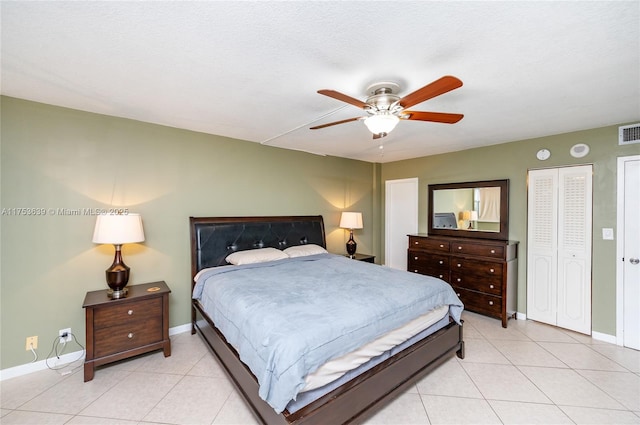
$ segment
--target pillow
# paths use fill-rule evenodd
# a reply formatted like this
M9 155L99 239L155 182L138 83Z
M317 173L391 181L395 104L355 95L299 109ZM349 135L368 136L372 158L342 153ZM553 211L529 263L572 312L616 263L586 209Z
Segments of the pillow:
M305 244L307 245L293 246L285 249L284 252L288 257L292 258L304 256L327 253L329 252L320 246L313 244Z
M270 248L264 248L241 251L234 252L226 257L226 261L234 265L239 265L256 263L279 260L288 258L287 255L278 249L269 247Z

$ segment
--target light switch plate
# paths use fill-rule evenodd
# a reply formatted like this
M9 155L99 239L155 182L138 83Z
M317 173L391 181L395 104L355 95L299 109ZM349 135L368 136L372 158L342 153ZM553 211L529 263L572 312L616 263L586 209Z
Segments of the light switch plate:
M614 238L614 233L612 228L602 228L602 236L603 240L613 240Z

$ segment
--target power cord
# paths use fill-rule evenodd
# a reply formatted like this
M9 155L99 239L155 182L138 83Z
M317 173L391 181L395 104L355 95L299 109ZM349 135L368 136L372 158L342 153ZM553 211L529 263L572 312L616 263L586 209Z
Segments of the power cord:
M82 363L72 367L75 362L83 359L86 351L84 346L77 341L76 336L72 333L66 333L66 332L61 335L56 336L54 339L51 350L45 360L46 366L51 370L58 371L71 367L71 369L60 373L60 375L66 375L71 373L82 365ZM54 364L53 366L49 364L50 357L51 359L55 353L55 359L60 360L60 356L64 353L67 343L66 339L70 334L74 341L82 350L80 356L74 360L61 366ZM60 342L61 338L64 341ZM63 347L59 348L60 344Z

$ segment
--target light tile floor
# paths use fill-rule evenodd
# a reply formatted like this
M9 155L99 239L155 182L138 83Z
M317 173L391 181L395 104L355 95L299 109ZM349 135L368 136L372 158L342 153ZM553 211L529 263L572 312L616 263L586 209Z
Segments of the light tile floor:
M510 321L508 329L503 329L498 321L465 311L466 358L462 360L453 357L369 420L368 424L607 424L640 423L640 352L597 341L587 336L530 321ZM82 366L67 376L48 370L0 382L1 424L251 424L255 421L199 337L184 333L172 336L172 356L165 358L160 351L97 369L93 381L84 384Z

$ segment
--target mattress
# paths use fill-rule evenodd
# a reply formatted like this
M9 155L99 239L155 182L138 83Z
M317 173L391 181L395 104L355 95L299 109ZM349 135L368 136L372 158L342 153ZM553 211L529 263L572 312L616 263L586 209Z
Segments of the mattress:
M361 365L366 363L373 358L378 356L418 334L438 322L439 320L448 315L449 310L448 306L441 306L409 322L403 326L388 333L368 343L353 351L331 360L321 366L314 372L307 375L305 379L305 385L301 392L309 391L323 386L342 377L347 372L357 368Z

